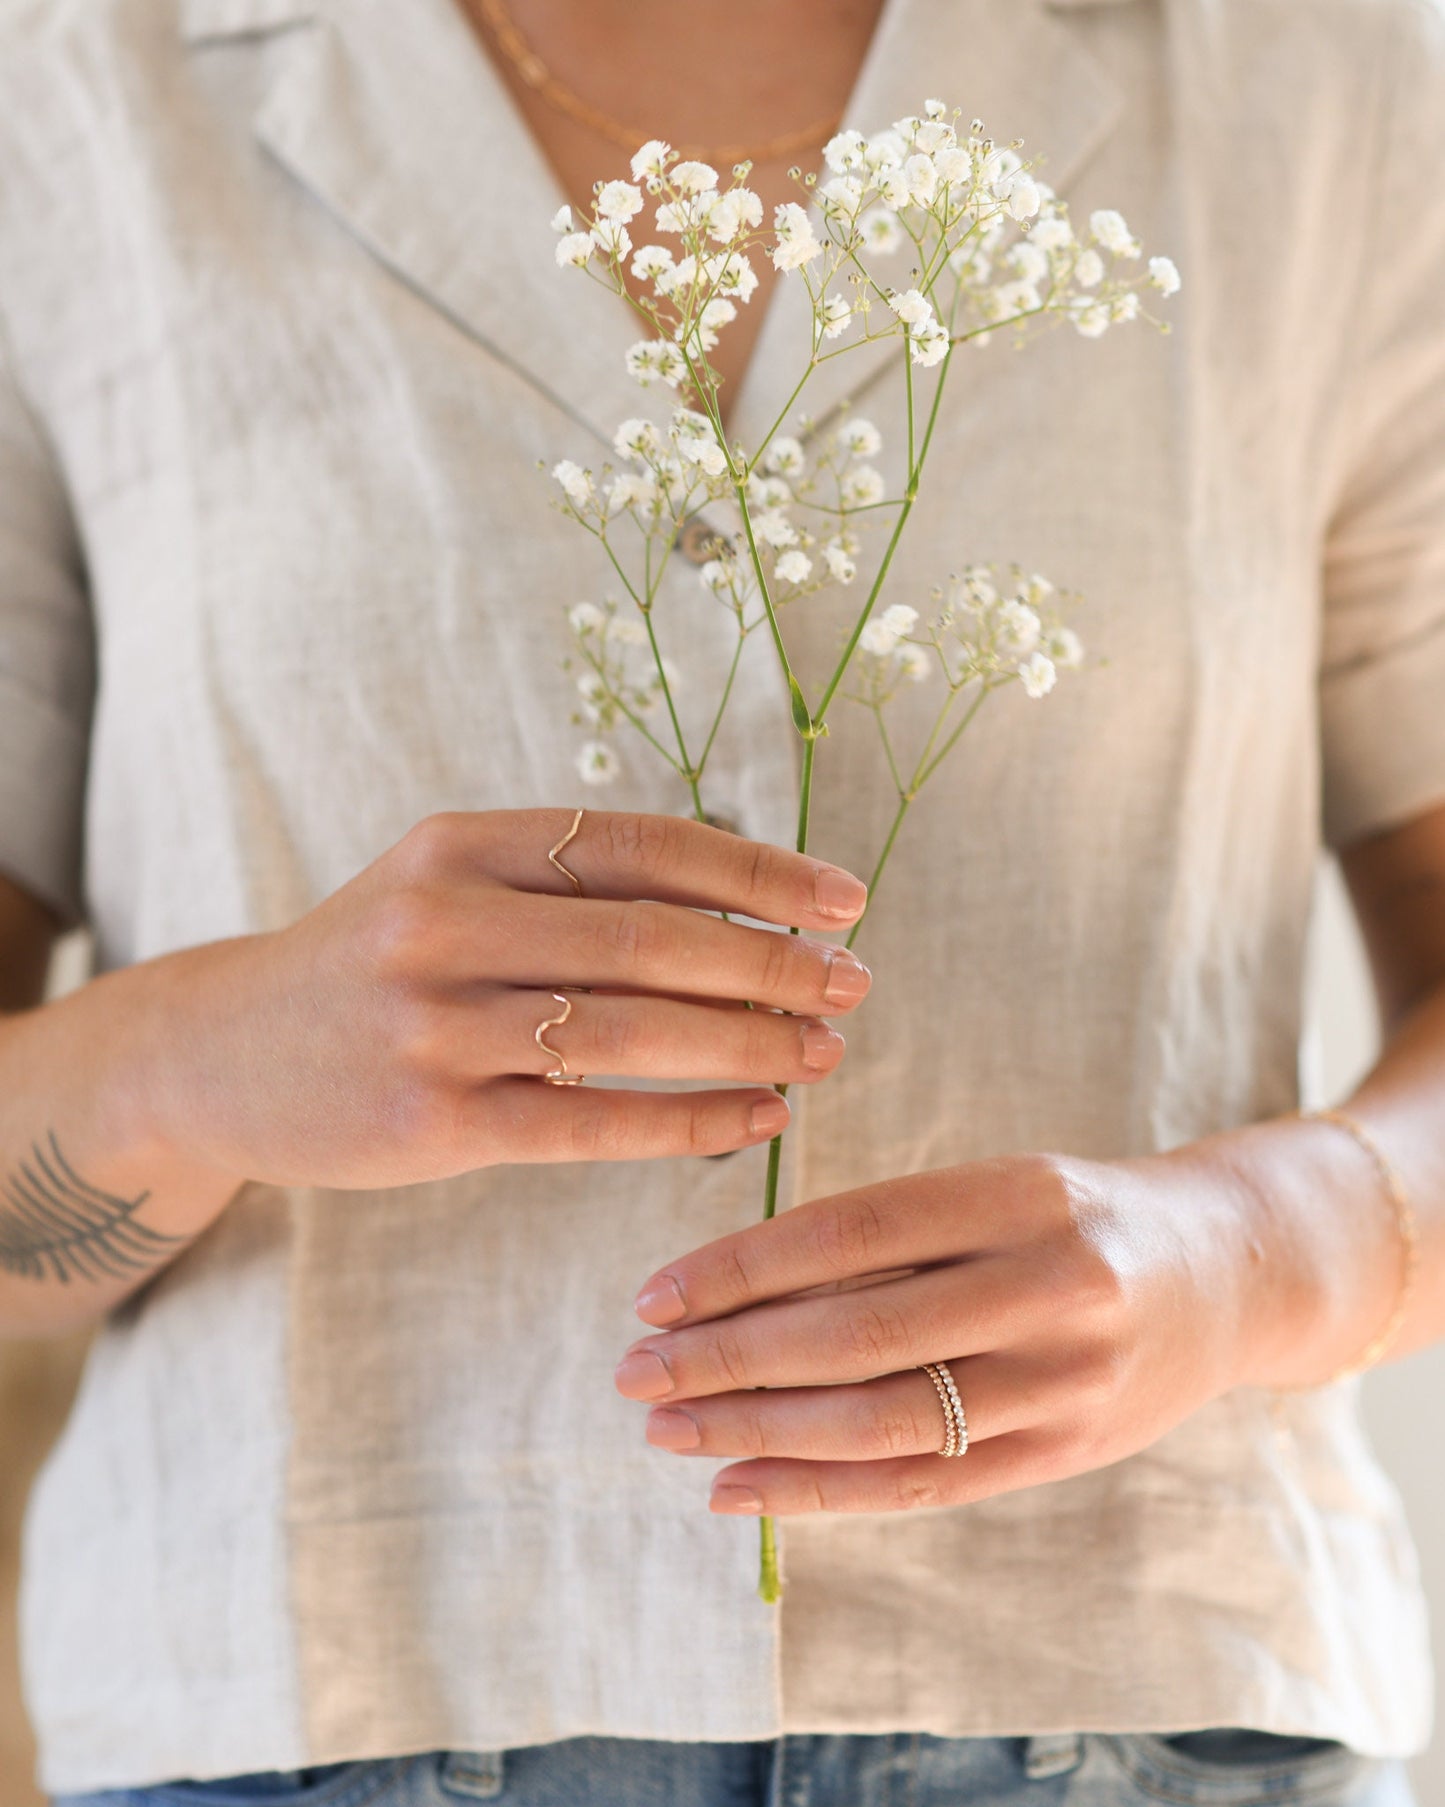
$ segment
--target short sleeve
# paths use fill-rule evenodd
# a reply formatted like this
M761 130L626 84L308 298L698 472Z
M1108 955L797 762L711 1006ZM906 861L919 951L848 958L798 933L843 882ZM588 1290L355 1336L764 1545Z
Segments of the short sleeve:
M49 449L0 344L0 871L51 905L70 927L84 920L81 875L85 779L94 682L93 635L81 556L64 486Z
M1345 477L1326 542L1320 687L1324 839L1336 849L1445 802L1445 6L1430 0L1392 8L1401 26L1384 92L1384 159L1379 173L1371 259L1363 278L1358 314L1358 360L1344 395Z

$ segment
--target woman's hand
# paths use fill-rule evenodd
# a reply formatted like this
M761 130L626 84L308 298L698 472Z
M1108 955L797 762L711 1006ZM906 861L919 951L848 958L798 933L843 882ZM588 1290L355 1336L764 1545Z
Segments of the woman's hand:
M1266 1217L1230 1165L1186 1150L1113 1164L1041 1154L980 1161L867 1187L809 1203L709 1243L660 1269L637 1296L639 1316L675 1326L640 1339L619 1364L616 1385L627 1396L651 1402L647 1439L661 1448L710 1457L747 1457L716 1475L713 1510L781 1515L818 1511L875 1512L963 1503L1095 1469L1140 1450L1216 1395L1263 1372L1274 1335L1256 1336ZM971 1443L963 1458L941 1458L945 1416L932 1380L917 1364L948 1362L967 1416Z
M802 929L832 930L854 922L867 896L861 882L828 864L683 819L589 810L563 857L585 891L580 900L546 855L573 822L570 809L443 814L432 817L290 928L174 955L146 991L143 1110L155 1141L209 1167L272 1183L377 1188L430 1180L493 1164L714 1154L769 1139L787 1123L787 1105L765 1086L818 1080L839 1064L844 1040L821 1019L853 1009L869 987L867 968L840 947L704 915L721 910ZM545 1085L540 1077L555 1065L534 1037L564 987L573 1007L567 1021L545 1033L572 1073L745 1084L686 1092Z

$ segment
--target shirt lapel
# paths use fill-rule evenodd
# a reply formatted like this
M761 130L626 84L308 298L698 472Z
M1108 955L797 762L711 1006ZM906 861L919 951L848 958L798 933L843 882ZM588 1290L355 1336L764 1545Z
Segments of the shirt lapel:
M579 272L556 268L551 218L565 196L454 0L181 0L182 34L200 55L218 40L295 28L252 122L259 141L363 246L458 327L503 359L606 443L624 415L654 411L661 397L643 395L624 372L625 349L641 335L636 317L622 300L594 291ZM844 117L865 130L876 129L935 95L980 116L1000 140L1024 138L1025 154L1045 157L1042 174L1061 193L1113 127L1122 105L1117 91L1057 8L1114 0L889 0ZM793 276L778 281L733 413L733 432L746 444L755 443L793 383L808 341L807 301ZM799 405L820 425L902 353L898 341L886 339L820 365ZM906 259L899 255L897 281L906 287Z

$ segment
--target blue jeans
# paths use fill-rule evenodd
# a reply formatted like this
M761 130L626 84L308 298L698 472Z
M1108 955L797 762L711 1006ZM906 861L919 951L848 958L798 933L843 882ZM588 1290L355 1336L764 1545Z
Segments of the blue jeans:
M369 1807L463 1807L484 1799L515 1807L1122 1807L1416 1807L1401 1763L1363 1758L1336 1743L1226 1728L1185 1734L1067 1735L949 1739L924 1734L796 1735L756 1742L673 1742L590 1736L488 1752L455 1752L335 1764L297 1772L268 1772L214 1781L180 1781L135 1789L54 1797L52 1807Z

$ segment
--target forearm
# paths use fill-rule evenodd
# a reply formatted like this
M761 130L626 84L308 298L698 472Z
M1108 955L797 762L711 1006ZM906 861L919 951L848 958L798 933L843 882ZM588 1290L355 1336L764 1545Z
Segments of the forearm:
M1245 1268L1240 1383L1294 1388L1324 1381L1356 1360L1388 1321L1401 1287L1405 1252L1400 1226L1370 1153L1336 1124L1286 1117L1203 1138L1162 1158L1192 1166L1234 1195L1245 1230L1241 1240ZM1397 1172L1414 1211L1418 1229L1418 1265L1406 1316L1384 1359L1393 1359L1445 1338L1445 989L1436 986L1394 1024L1377 1063L1341 1107L1374 1137Z
M55 1002L0 1017L0 1337L56 1334L94 1322L177 1257L223 1210L240 1187L238 1177L209 1168L157 1131L157 1094L168 1086L183 1048L166 1049L168 1024L184 1037L178 1003L189 956L181 953L104 976Z

